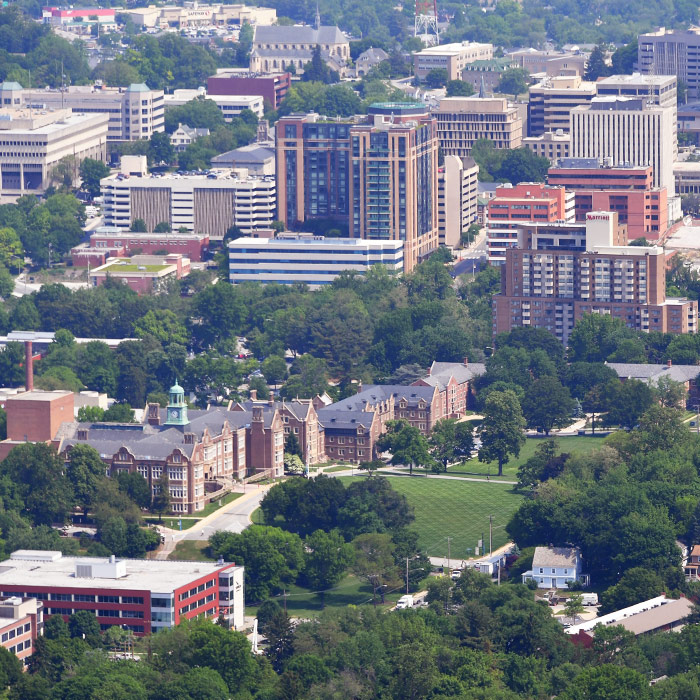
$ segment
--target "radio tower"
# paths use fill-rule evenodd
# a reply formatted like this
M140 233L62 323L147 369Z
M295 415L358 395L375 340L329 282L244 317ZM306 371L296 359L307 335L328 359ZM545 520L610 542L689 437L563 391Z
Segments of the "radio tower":
M415 21L414 36L420 37L424 44L429 45L437 45L439 42L439 33L437 11L437 0L416 0L415 11Z

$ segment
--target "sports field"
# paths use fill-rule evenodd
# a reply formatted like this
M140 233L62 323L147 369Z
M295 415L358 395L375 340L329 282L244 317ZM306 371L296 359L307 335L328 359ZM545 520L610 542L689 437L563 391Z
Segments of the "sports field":
M447 538L450 537L450 554L453 559L468 557L467 548L472 549L468 556L473 556L477 541L484 535L488 547L489 515L493 515L493 545L494 549L505 543L507 539L504 527L522 499L521 495L514 493L511 486L494 482L487 483L448 479L430 479L420 476L410 477L390 477L390 483L395 490L405 495L415 511L415 521L410 527L419 532L419 543L422 550L427 552L429 556L446 556L448 552ZM339 477L347 484L354 477Z

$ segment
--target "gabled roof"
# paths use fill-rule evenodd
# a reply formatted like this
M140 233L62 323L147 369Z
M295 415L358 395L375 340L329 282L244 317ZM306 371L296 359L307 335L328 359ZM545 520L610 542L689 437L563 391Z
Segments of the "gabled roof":
M321 44L330 44L347 43L347 39L337 26L321 26L317 29L311 26L267 26L257 25L255 29L254 42L267 43L286 43Z
M532 569L535 570L541 567L566 567L575 568L580 558L580 552L578 548L566 547L536 547L533 558Z
M700 374L700 366L693 365L644 364L624 363L605 363L612 369L623 379L630 378L638 379L644 381L654 384L663 376L667 376L675 381L684 382L694 379Z
M332 430L333 428L342 429L356 429L358 425L362 425L365 429L369 431L376 417L376 413L359 410L355 411L350 410L342 411L335 411L333 406L318 410L319 421L326 431Z
M430 369L430 374L417 381L421 381L432 386L437 386L441 391L445 388L451 377L455 378L457 382L461 384L470 381L474 378L480 376L486 372L485 364L481 363L470 363L466 365L463 363L433 362Z
M405 398L409 405L417 405L422 398L428 405L432 402L435 392L435 387L431 386L409 385L369 385L355 395L333 404L324 410L347 411L365 411L368 407L387 400L393 396L395 403Z
M375 48L371 47L360 54L357 59L355 63L359 63L360 61L379 62L389 59L389 54L381 48Z
M275 151L273 149L255 144L251 144L214 156L211 160L212 164L235 163L254 163L263 164L267 161L275 158Z

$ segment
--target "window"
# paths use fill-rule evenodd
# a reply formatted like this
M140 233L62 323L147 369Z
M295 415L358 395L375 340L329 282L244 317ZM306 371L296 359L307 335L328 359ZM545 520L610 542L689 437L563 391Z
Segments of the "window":
M119 617L119 610L107 610L101 609L103 610L98 610L98 616L101 617Z
M143 597L126 596L122 596L122 604L128 604L143 605L144 601Z
M95 595L84 595L81 593L76 593L74 599L76 603L95 603Z
M141 611L131 611L126 610L122 611L121 617L126 618L134 618L143 619L144 615L145 614Z
M101 603L119 603L119 597L117 596L101 595L99 596L98 597L98 602Z

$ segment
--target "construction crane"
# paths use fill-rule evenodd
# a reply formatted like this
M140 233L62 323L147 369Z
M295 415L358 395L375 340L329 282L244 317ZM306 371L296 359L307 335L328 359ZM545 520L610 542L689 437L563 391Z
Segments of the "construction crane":
M437 0L416 0L415 7L415 15L414 36L421 38L424 44L430 46L439 44L439 34L437 8Z

